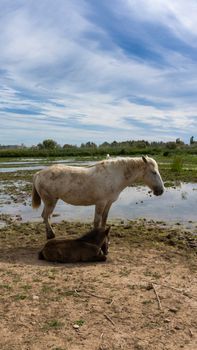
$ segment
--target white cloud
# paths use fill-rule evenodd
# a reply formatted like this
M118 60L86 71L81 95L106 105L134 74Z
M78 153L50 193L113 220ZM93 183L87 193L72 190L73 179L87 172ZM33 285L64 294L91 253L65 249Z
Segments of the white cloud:
M196 127L195 123L197 103L196 96L197 75L195 62L187 53L165 48L151 38L151 47L165 59L165 64L155 64L144 57L135 58L110 39L108 29L93 21L89 15L89 3L84 1L60 1L56 2L43 0L41 3L18 1L14 5L9 1L0 5L0 9L7 8L0 22L0 43L1 85L0 92L2 96L0 106L2 110L2 127L6 128L8 120L12 120L12 131L17 130L17 140L24 139L26 128L29 141L51 134L60 143L67 129L70 142L77 143L76 139L84 142L86 138L101 141L121 137L155 139L162 135L162 139L180 135L188 139L191 127ZM195 45L193 38L197 33L194 11L197 6L194 1L172 1L128 0L115 2L111 12L118 14L122 21L127 18L138 21L162 24L194 49ZM16 109L25 109L35 113L34 118L27 113L17 114ZM76 119L76 128L68 123L72 117ZM58 127L57 120L65 122L65 126ZM99 45L99 41L105 40L105 48ZM148 45L147 36L144 40L144 45ZM7 131L3 136L6 144ZM43 131L45 122L48 129ZM134 122L129 123L125 117ZM114 128L120 132L115 134ZM90 39L89 34L95 34Z
M163 23L164 26L168 27L176 33L182 40L184 39L188 40L189 38L192 39L192 37L197 35L196 20L197 2L194 0L173 0L175 1L167 0L126 0L127 7L125 13L129 14L129 12L135 12L135 16L142 20L159 23Z

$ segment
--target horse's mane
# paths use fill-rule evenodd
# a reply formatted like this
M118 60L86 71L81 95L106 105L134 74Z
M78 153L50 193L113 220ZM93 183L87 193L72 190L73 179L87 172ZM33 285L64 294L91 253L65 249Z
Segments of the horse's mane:
M135 168L140 169L143 167L144 163L141 157L120 157L118 158L112 158L100 161L95 165L99 167L103 166L106 167L111 165L116 168L116 167L119 168L120 166L124 168L125 167Z

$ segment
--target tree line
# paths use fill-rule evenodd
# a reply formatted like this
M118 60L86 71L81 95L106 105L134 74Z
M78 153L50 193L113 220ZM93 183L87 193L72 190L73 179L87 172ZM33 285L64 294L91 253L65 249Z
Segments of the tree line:
M185 144L179 137L174 141L165 142L161 141L155 141L151 142L144 140L130 140L118 142L119 141L108 142L104 142L98 146L96 143L90 141L83 143L79 146L70 144L59 145L55 140L51 139L45 139L40 143L36 145L29 147L24 146L26 145L16 146L0 146L0 157L40 156L42 157L47 156L104 156L107 154L114 156L120 155L124 156L140 154L144 153L152 155L157 154L161 154L165 156L172 154L184 153L187 152L191 154L197 154L197 143L192 135L189 144Z
M135 147L136 148L143 149L147 147L166 148L170 149L174 149L182 147L187 146L180 138L178 138L174 141L164 142L163 141L155 142L157 141L151 142L143 140L132 140L122 141L120 142L114 141L110 143L105 141L101 144L97 146L97 144L93 142L89 141L85 143L81 143L81 145L80 146L69 144L65 144L62 146L58 144L55 140L51 139L47 139L35 146L32 147L37 148L41 150L44 149L62 149L60 148L67 149L96 149L117 148L121 147L126 148L131 148ZM193 135L190 139L190 146L197 144L196 140L195 142Z

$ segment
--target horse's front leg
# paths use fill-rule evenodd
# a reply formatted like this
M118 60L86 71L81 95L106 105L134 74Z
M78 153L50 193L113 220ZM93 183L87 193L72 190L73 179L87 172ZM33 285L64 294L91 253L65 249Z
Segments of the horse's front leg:
M106 202L100 202L96 204L95 208L94 223L94 228L98 228L101 227L102 219L103 212L106 204Z
M113 202L109 201L111 202L108 202L105 206L102 216L102 220L101 225L102 228L105 228L106 224L109 211ZM108 253L108 245L110 244L109 239L107 236L101 248L102 251L104 255L107 255Z
M109 211L113 202L109 201L105 206L103 211L101 225L102 228L105 228L108 216Z

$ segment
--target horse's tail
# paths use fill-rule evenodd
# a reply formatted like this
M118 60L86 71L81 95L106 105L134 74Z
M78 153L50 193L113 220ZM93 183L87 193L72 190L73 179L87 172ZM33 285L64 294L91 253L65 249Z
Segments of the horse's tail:
M39 194L36 189L35 184L35 177L33 178L32 193L32 206L34 209L39 207L41 203L41 198Z

